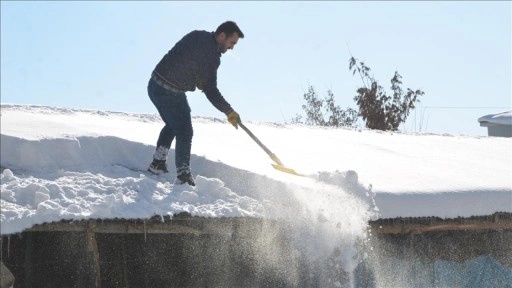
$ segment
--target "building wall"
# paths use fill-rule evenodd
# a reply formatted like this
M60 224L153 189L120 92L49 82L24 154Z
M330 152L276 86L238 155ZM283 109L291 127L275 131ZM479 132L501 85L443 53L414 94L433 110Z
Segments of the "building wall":
M458 220L459 226L450 224L451 230L446 230L446 221L428 219L429 226L425 221L394 220L389 223L394 226L399 225L404 233L395 233L396 229L385 230L386 220L374 224L379 232L370 233L357 249L361 261L352 274L345 273L337 264L342 253L335 251L326 257L302 253L299 243L308 239L295 239L290 226L285 223L260 219L199 219L174 221L170 224L151 224L147 222L135 227L124 220L111 221L113 226L98 220L96 224L84 223L51 224L19 234L1 237L2 261L16 277L15 287L254 287L481 287L510 287L512 282L512 227L509 214L499 214L488 219ZM404 229L408 224L421 225L421 229ZM466 229L477 225L482 222L487 228ZM491 275L491 277L474 279L472 275ZM64 227L69 227L69 231L62 231ZM442 228L443 230L420 230ZM468 280L472 286L464 285Z
M512 126L508 125L497 125L493 126L489 126L488 129L488 136L499 137L512 137Z

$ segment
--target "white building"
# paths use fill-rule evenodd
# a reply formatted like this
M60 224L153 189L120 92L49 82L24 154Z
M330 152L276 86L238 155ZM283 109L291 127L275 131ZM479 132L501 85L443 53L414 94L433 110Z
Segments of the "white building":
M510 111L504 112L496 114L491 114L483 116L478 119L480 126L488 128L488 136L505 137L512 137L512 110Z

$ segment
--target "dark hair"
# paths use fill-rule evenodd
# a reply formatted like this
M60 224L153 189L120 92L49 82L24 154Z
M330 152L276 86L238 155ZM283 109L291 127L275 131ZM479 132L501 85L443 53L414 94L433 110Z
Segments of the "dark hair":
M244 34L243 33L240 29L235 22L231 21L226 21L219 26L215 32L215 35L218 35L223 32L229 37L230 36L234 33L236 32L238 34L239 38L244 38Z

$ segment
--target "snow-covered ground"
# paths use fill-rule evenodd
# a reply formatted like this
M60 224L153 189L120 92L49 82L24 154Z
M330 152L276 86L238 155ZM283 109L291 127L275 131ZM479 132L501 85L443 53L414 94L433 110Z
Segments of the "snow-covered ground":
M245 122L246 126L289 167L308 176L300 177L280 172L271 167L271 160L242 129L236 130L223 119L194 117L192 168L198 186L173 185L175 174L157 177L143 172L151 160L156 139L163 124L158 115L72 109L52 107L1 104L1 234L17 233L35 224L64 219L103 218L115 217L141 218L187 211L194 215L212 217L250 216L274 218L301 217L299 210L313 218L344 219L350 229L363 230L366 222L373 218L436 216L446 218L488 215L498 211L512 212L512 138L502 138L400 133ZM172 152L169 157L169 170L174 171Z

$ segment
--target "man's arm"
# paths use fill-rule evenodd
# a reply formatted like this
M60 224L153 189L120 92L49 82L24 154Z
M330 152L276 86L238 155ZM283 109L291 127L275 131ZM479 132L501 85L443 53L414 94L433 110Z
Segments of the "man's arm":
M207 70L203 77L202 81L199 83L197 83L198 88L202 90L205 94L207 98L215 108L227 115L235 110L231 106L225 99L220 92L217 86L217 69L220 63L221 62L211 63L213 64L208 65Z

